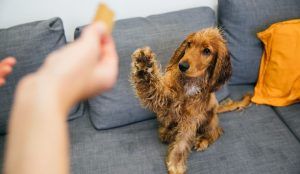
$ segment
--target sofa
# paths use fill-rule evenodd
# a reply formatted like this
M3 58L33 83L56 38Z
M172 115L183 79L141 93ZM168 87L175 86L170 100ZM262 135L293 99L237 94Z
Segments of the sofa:
M253 92L258 75L260 60L263 50L263 45L256 36L257 32L262 31L273 23L290 19L300 18L300 2L296 0L288 0L284 1L276 0L219 0L217 12L208 7L199 7L145 17L125 19L116 21L113 36L115 40L120 61L119 65L120 69L118 81L113 89L100 95L78 103L71 109L68 120L70 137L71 169L73 174L114 174L118 173L131 174L159 174L167 173L164 161L167 151L167 145L160 142L157 131L158 125L153 112L141 107L130 85L129 76L131 59L130 55L137 48L147 45L153 49L163 67L167 64L168 60L176 48L189 33L208 27L220 27L228 43L233 69L233 75L229 82L217 93L217 97L220 102L228 97L238 101L246 92ZM300 103L284 107L277 107L253 104L249 107L241 111L236 111L220 114L220 123L224 130L223 134L220 139L203 152L192 151L188 161L188 173L194 174L203 173L218 174L222 173L231 174L300 174ZM29 73L34 71L40 66L47 54L67 44L64 33L63 23L58 17L52 19L25 24L5 29L0 29L0 59L9 55L17 56L18 64L14 72L8 79L7 85L0 89L0 168L3 169L3 158L7 124L15 87L20 78ZM79 37L84 26L79 26L76 30L74 35L75 39Z

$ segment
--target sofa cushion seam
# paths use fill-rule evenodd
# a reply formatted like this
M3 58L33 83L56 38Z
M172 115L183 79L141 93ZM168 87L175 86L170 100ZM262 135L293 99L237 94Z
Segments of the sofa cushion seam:
M276 107L271 106L271 107L277 116L281 121L287 128L289 130L299 143L300 143L300 139L293 130L284 119L280 113L274 108Z

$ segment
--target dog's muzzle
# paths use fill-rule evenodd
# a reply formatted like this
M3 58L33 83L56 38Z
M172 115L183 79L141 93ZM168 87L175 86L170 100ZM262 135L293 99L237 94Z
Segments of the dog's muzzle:
M181 72L186 72L189 68L190 66L188 62L183 62L179 63L179 68Z

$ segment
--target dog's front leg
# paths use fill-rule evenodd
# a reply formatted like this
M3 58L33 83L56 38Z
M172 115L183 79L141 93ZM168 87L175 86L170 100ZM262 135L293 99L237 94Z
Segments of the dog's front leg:
M169 174L185 174L186 172L187 167L186 165L187 159L192 147L193 141L196 135L197 129L197 125L198 124L193 121L185 121L185 123L182 123L178 125L178 133L175 138L175 140L169 147L167 156L166 161L167 168Z
M135 89L137 95L144 106L147 107L157 113L166 110L169 100L166 94L166 88L162 80L162 76L158 67L156 60L155 55L148 46L141 49L137 49L132 55L132 65L131 80L132 84ZM162 113L158 115L163 115Z

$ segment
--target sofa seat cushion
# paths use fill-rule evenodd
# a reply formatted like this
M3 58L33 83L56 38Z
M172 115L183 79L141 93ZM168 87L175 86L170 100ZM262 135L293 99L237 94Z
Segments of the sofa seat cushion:
M129 79L131 68L131 54L138 48L146 46L150 46L157 55L157 58L164 68L175 50L185 38L188 34L199 30L203 28L211 27L215 26L216 21L214 11L208 7L200 7L198 8L189 9L157 15L153 15L145 18L133 18L116 21L113 33L115 40L118 54L120 58L119 69L119 77L117 83L111 91L107 92L88 100L89 110L93 124L98 129L108 129L133 123L148 119L154 118L155 114L146 109L142 108L130 84ZM217 97L221 100L228 96L229 93L225 85L225 87L217 92ZM80 34L83 27L76 28L75 37L77 38Z
M220 139L207 150L203 152L197 152L193 151L189 159L188 166L188 173L239 173L248 174L252 173L271 174L281 174L283 173L296 174L300 173L300 144L286 126L278 117L271 107L260 105L254 105L241 112L231 112L220 115L220 121L225 133ZM96 174L100 173L105 174L119 173L128 174L165 174L166 172L164 161L167 149L167 145L161 143L158 138L157 131L157 123L155 119L145 121L114 129L98 131L92 127L87 117L82 117L78 119L70 122L72 162L71 161L72 173L77 174ZM253 86L235 86L230 88L232 98L236 99L241 97L245 92L253 90Z
M276 107L274 108L275 110L283 121L290 129L298 139L300 142L300 103L298 103L285 107Z

